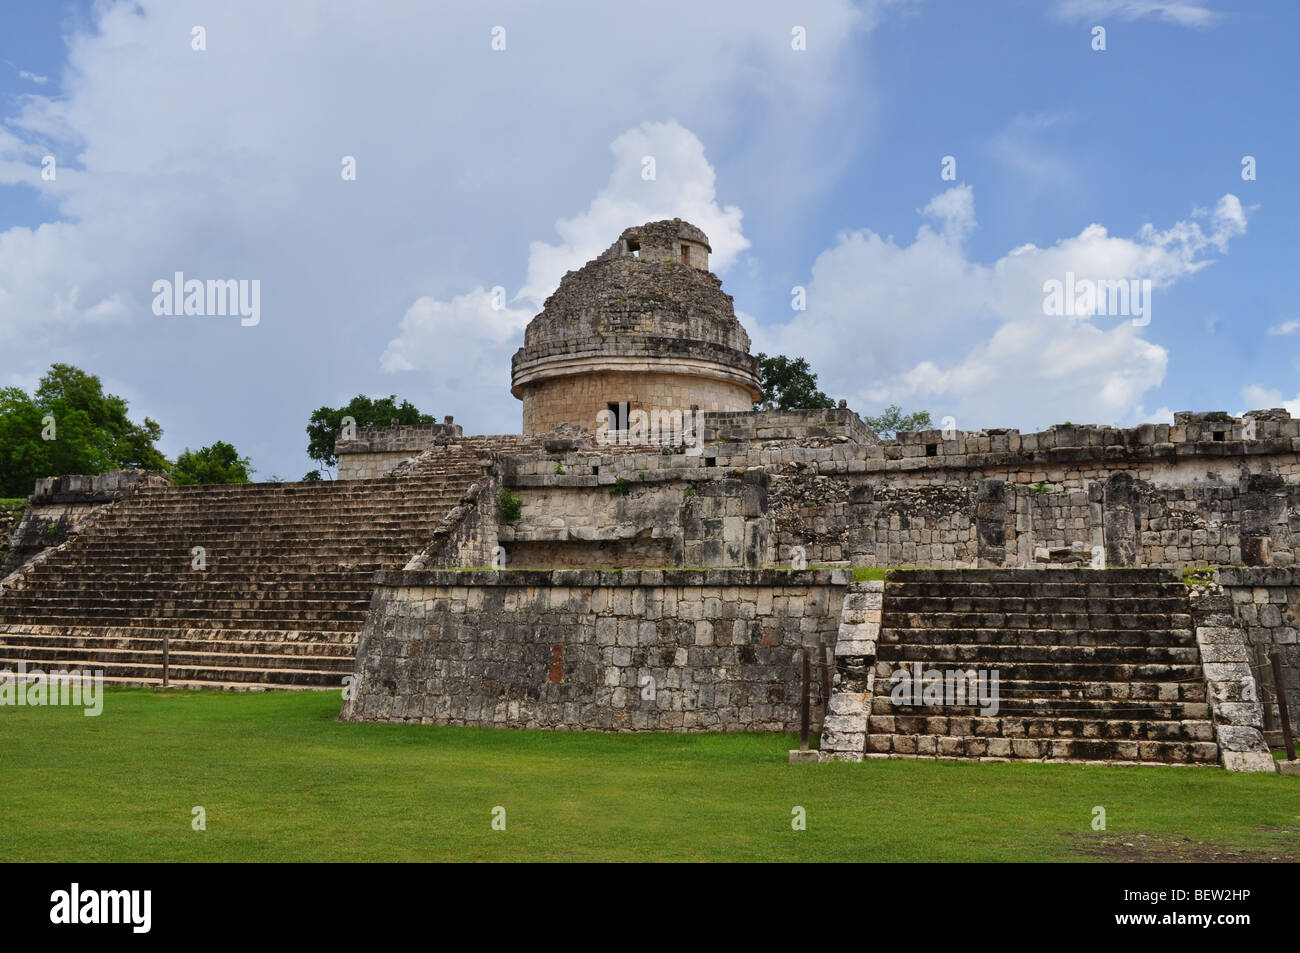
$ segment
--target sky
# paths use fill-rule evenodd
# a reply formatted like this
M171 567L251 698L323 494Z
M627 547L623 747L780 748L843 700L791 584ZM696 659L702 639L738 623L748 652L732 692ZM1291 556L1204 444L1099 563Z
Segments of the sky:
M875 0L607 3L103 0L0 1L0 385L31 389L54 361L80 366L163 426L166 455L226 440L252 459L257 479L297 479L310 468L305 427L314 408L393 393L476 434L519 432L522 408L509 392L510 357L561 276L598 254L630 225L677 215L710 235L712 262L758 351L808 358L824 391L865 415L895 403L964 429L1171 421L1173 411L1286 407L1300 417L1300 241L1297 4L1257 0ZM229 314L160 314L156 282L183 279L258 282L257 323ZM1140 314L1049 313L1046 289L1066 281L1124 281L1146 306Z

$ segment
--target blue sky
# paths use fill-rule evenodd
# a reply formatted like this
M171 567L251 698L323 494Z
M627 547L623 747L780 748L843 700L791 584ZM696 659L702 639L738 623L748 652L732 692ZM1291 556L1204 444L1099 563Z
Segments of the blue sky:
M1163 420L1174 410L1300 406L1297 202L1297 9L1293 4L1186 0L824 1L792 14L783 3L659 3L654 16L605 4L266 4L234 3L4 3L0 47L0 385L32 386L52 361L77 363L164 426L166 453L228 439L252 458L260 477L295 478L308 469L303 428L312 409L361 393L401 395L476 432L517 431L520 406L508 393L509 357L558 277L608 245L627 224L679 214L709 232L717 271L759 349L809 357L828 392L867 414L891 402L954 418L960 428ZM1154 282L1149 325L1110 315L1065 319L1042 313L1042 282L1065 274ZM179 270L188 277L260 280L262 320L153 314L151 284ZM356 181L339 176L343 155L357 158ZM939 177L944 155L956 158L956 181ZM1241 179L1244 155L1256 157L1257 180ZM57 180L41 180L44 156L56 157ZM807 310L791 310L793 287L806 288ZM490 307L492 287L506 288L507 308ZM505 27L506 49L491 49L492 27ZM1106 50L1092 50L1094 26L1106 28ZM791 49L794 27L805 28L806 50ZM206 50L192 49L194 26L204 27ZM644 156L655 158L655 179L642 178Z

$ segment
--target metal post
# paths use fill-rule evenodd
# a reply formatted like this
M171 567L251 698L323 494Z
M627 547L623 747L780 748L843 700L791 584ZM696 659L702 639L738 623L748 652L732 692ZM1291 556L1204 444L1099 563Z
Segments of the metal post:
M169 688L169 634L167 630L164 630L163 641L163 689Z

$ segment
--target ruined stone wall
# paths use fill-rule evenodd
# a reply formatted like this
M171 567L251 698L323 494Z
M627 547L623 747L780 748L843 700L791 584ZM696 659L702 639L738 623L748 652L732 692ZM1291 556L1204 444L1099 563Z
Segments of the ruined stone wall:
M521 517L497 528L508 566L528 568L666 568L670 567L761 568L775 564L767 508L767 478L762 471L741 472L699 467L707 476L687 481L678 470L607 466L604 475L590 472L601 466L581 462L585 459L609 459L571 456L558 464L565 472L545 472L548 461L521 461L505 482L521 496ZM631 462L653 462L638 456L627 456Z
M784 444L822 446L838 443L876 444L877 440L873 433L854 412L846 408L837 409L737 411L706 414L703 428L705 444L718 445L730 452L743 448L752 449L779 442Z
M0 568L5 564L9 549L11 536L21 520L24 511L26 507L26 500L14 505L0 505ZM0 571L0 578L4 573Z
M168 479L160 474L141 470L117 470L98 475L70 475L39 479L19 522L11 530L0 567L0 584L19 585L19 572L69 540L110 504L140 486L167 484Z
M1224 568L1215 573L1215 581L1231 596L1234 614L1246 632L1250 650L1250 664L1268 712L1268 723L1275 731L1281 728L1273 690L1274 680L1268 656L1275 651L1281 655L1286 695L1294 729L1300 731L1300 586L1300 572L1296 569L1264 569Z
M335 452L338 458L337 478L342 480L379 478L388 474L394 467L439 443L458 438L462 435L462 427L453 423L453 418L447 417L442 424L400 425L360 428L353 439L336 441Z
M337 480L353 480L376 479L387 475L400 464L412 458L416 452L395 451L397 452L357 452L339 453L338 459Z
M802 647L834 647L848 573L825 571L712 571L382 573L359 646L354 696L344 704L342 719L580 730L781 731L798 730ZM819 666L814 666L813 699L819 699ZM820 703L812 712L816 723L821 721Z
M1242 564L1288 566L1295 558L1300 529L1300 486L1281 483L1278 477L1243 474L1232 484L1214 482L1184 487L1165 487L1135 479L1121 471L1103 479L1073 484L1026 484L995 479L930 484L855 476L779 473L773 480L773 522L779 560L800 546L812 564L917 565L939 568L1090 564L1098 553L1106 566L1172 567Z

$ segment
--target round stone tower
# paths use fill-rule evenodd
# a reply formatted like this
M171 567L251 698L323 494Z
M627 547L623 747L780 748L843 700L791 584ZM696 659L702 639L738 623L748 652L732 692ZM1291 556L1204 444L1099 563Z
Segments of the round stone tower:
M721 281L707 269L711 248L703 231L677 218L628 228L610 248L578 270L567 274L525 331L525 343L512 360L512 394L523 401L523 433L544 434L565 425L596 431L601 412L626 422L629 411L748 411L761 394L758 360L749 353L750 339L734 315L733 299L721 290Z

